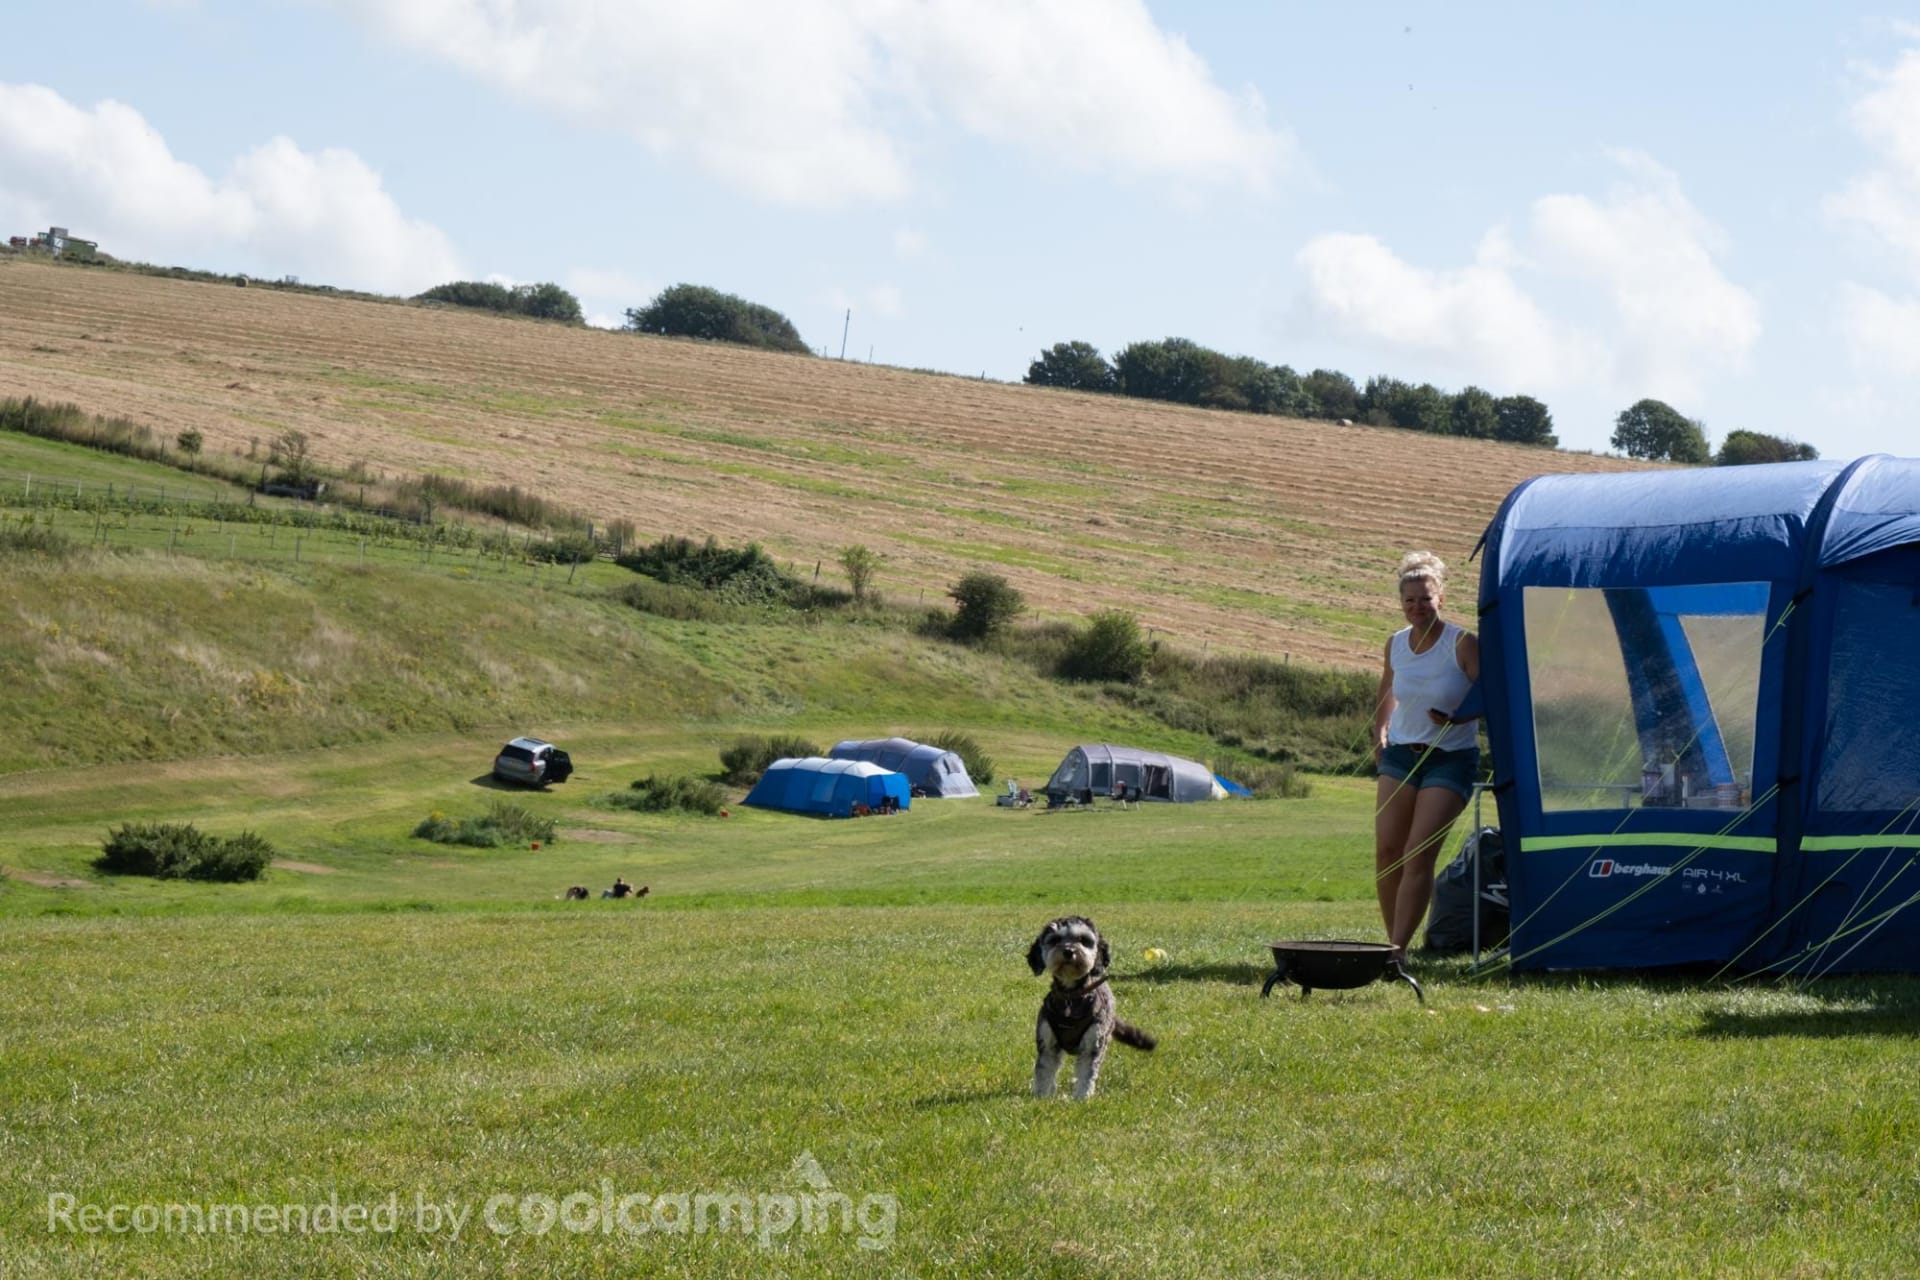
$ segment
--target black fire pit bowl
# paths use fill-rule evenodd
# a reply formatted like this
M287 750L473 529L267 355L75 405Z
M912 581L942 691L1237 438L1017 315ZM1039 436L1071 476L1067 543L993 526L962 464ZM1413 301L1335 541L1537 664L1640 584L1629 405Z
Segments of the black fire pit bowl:
M1304 1000L1315 989L1353 989L1381 980L1405 981L1424 1005L1424 993L1416 980L1394 957L1389 944L1348 941L1305 940L1269 943L1277 969L1266 981L1261 996L1269 996L1276 985L1285 979L1299 985Z

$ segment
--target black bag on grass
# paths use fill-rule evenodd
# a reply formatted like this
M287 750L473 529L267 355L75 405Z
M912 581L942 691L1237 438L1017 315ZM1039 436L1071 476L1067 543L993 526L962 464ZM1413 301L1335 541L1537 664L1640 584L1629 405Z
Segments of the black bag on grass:
M1503 944L1510 928L1503 840L1498 827L1482 827L1467 838L1457 856L1436 876L1424 947L1429 951L1447 953L1468 951L1472 946L1476 906L1474 890L1476 862L1479 868L1479 896L1480 944L1483 949Z

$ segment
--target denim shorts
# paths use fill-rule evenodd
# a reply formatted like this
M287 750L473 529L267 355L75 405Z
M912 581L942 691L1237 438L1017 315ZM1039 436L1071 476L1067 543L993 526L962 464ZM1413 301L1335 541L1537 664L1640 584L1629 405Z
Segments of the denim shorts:
M1405 781L1409 787L1416 790L1432 786L1443 787L1465 798L1470 797L1479 772L1479 750L1477 746L1453 750L1430 749L1426 744L1393 744L1384 749L1379 759L1378 776Z

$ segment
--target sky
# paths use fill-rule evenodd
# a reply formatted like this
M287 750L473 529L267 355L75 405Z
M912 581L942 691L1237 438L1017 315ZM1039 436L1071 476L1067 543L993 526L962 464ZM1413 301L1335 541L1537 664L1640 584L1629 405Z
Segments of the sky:
M455 279L561 283L608 327L676 282L707 285L782 311L824 355L1014 381L1053 343L1086 340L1110 356L1131 342L1176 337L1275 364L1535 396L1549 406L1563 447L1605 452L1619 412L1650 396L1703 423L1713 446L1739 428L1811 443L1827 458L1920 449L1920 0L1907 5L1698 3L1293 3L1278 0L68 0L56 10L12 13L0 49L0 228L12 236L60 225L122 258L406 295Z

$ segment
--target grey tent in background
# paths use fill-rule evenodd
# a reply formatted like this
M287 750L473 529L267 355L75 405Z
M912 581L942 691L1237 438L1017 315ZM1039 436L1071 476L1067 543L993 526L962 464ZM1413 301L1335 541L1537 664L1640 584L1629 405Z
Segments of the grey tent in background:
M829 752L831 758L870 762L889 770L905 774L915 794L935 798L972 798L979 794L962 760L957 754L936 746L921 744L902 737L840 741Z
M1144 749L1106 744L1084 744L1071 748L1044 788L1050 798L1110 798L1118 785L1125 785L1129 798L1183 802L1224 798L1226 793L1206 766L1194 761Z

